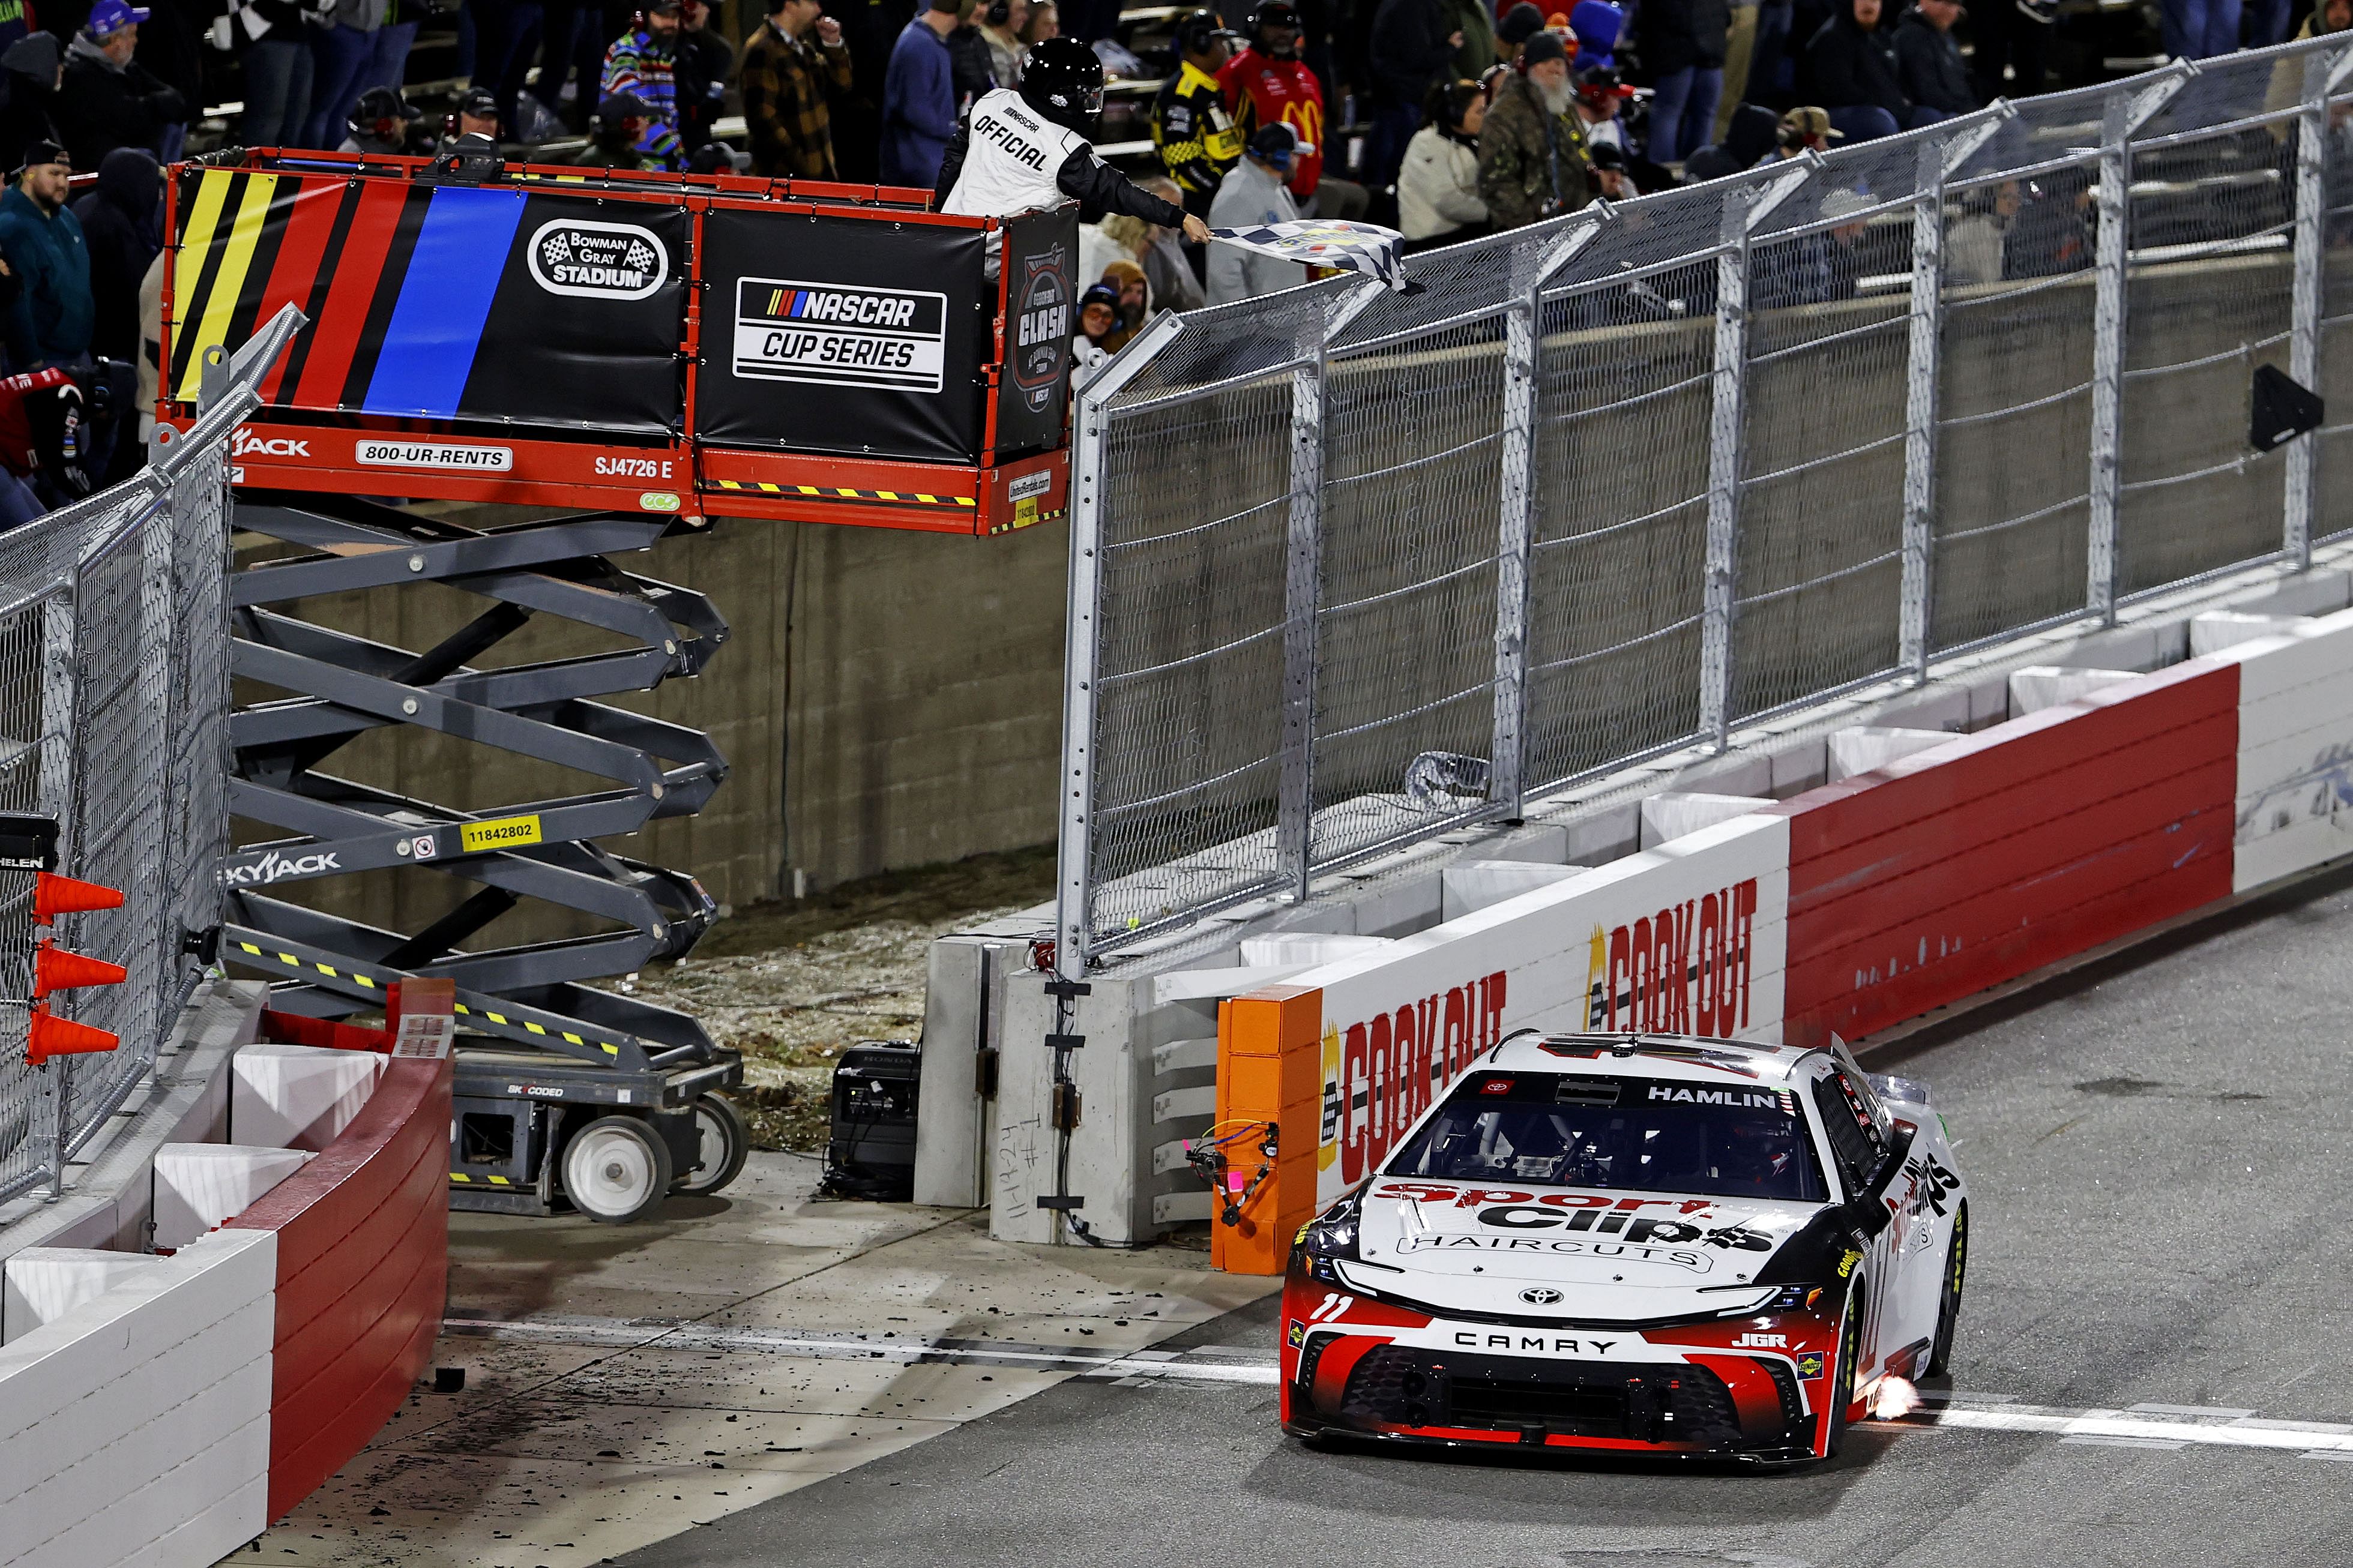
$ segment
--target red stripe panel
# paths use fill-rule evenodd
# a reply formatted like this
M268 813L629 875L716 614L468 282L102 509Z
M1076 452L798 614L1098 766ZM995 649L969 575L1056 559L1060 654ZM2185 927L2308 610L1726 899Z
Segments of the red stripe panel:
M279 1236L269 1517L280 1518L354 1455L395 1411L427 1363L443 1310L447 1265L446 1163L451 1088L448 1062L404 1058L389 1061L372 1098L348 1128L314 1160L230 1223L234 1227L275 1230Z
M373 1195L381 1205L348 1226L314 1210L281 1236L281 1262L277 1310L278 1330L273 1373L273 1401L282 1405L324 1374L332 1373L346 1352L371 1332L394 1297L381 1287L404 1282L395 1278L402 1264L435 1250L434 1227L447 1237L447 1122L440 1144L422 1152L397 1185L385 1190L372 1181L346 1183L329 1203L338 1207ZM285 1268L284 1249L290 1247L309 1254L299 1273ZM311 1252L309 1244L322 1237L325 1243ZM368 1289L353 1289L355 1279Z
M416 1273L382 1304L384 1309L367 1333L347 1343L331 1375L313 1379L307 1388L290 1396L273 1398L268 1517L274 1521L283 1518L359 1453L408 1396L430 1361L444 1309L447 1286L444 1259L420 1260Z
M2236 767L2238 668L2200 663L2025 718L1788 802L1791 835L1786 1037L1802 1043L1864 1036L2230 894Z
M268 321L287 303L301 307L307 303L328 243L345 181L304 179L293 202L255 321L257 327ZM259 390L265 404L277 396L284 366L291 355L285 355L273 364Z
M292 403L302 407L337 408L396 226L410 188L405 181L366 181L335 268L328 297L313 330L312 344Z

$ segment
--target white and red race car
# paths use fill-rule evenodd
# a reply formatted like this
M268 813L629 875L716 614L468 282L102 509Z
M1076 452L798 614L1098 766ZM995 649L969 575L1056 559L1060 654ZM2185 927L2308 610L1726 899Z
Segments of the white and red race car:
M1303 1227L1290 1259L1283 1302L1282 1417L1286 1432L1311 1441L1343 1435L1433 1445L1507 1445L1786 1462L1828 1457L1894 1379L1943 1373L1950 1354L1967 1261L1968 1194L1926 1089L1908 1080L1864 1074L1846 1051L1674 1037L1520 1032L1475 1062L1404 1137L1382 1170Z

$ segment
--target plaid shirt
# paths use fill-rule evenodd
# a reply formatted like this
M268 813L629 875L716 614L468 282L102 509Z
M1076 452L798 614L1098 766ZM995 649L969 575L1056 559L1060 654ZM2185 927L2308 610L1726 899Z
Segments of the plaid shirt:
M834 179L837 174L829 133L828 99L849 91L852 80L850 52L843 44L822 47L810 39L793 39L764 23L745 46L740 79L753 173L765 176Z

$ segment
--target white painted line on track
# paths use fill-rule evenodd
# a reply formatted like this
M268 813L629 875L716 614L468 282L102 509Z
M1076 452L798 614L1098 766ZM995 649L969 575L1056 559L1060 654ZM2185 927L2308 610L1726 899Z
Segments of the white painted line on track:
M1140 1352L1131 1354L952 1340L876 1341L858 1336L588 1320L508 1321L448 1318L443 1329L454 1333L515 1341L638 1349L737 1351L824 1359L882 1360L905 1364L945 1363L999 1365L1102 1376L1274 1385L1280 1379L1277 1363L1159 1359L1176 1352Z
M2335 1424L2263 1423L2241 1417L2225 1421L2165 1420L2116 1411L2071 1412L2037 1407L1974 1408L1956 1404L1926 1408L1891 1425L2046 1434L2067 1439L2127 1440L2135 1444L2158 1443L2168 1446L2247 1448L2353 1458L2353 1426Z
M672 1350L731 1351L821 1359L881 1360L905 1365L934 1363L992 1365L1077 1374L1134 1388L1170 1381L1274 1386L1280 1379L1274 1359L1244 1360L1238 1346L1205 1346L1190 1352L1147 1350L1124 1352L955 1339L876 1340L856 1335L596 1319L493 1320L448 1318L443 1327L452 1333L533 1342ZM1879 1425L1898 1428L1999 1431L2058 1437L2063 1444L2179 1449L2188 1447L2240 1448L2353 1462L2353 1424L2266 1420L2235 1407L2143 1405L2126 1410L2074 1410L2022 1404L2010 1394L1957 1392L1933 1396L1919 1412Z

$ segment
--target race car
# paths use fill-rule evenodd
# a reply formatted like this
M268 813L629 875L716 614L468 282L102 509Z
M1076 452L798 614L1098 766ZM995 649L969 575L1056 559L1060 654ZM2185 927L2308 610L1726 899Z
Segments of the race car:
M1655 1035L1546 1035L1523 1030L1478 1058L1407 1133L1383 1168L1300 1229L1283 1292L1281 1408L1284 1430L1313 1444L1336 1436L1445 1446L1505 1445L1786 1463L1835 1456L1849 1422L1905 1393L1890 1381L1943 1373L1951 1353L1968 1256L1968 1195L1942 1122L1919 1083L1863 1073L1841 1045L1815 1048Z

